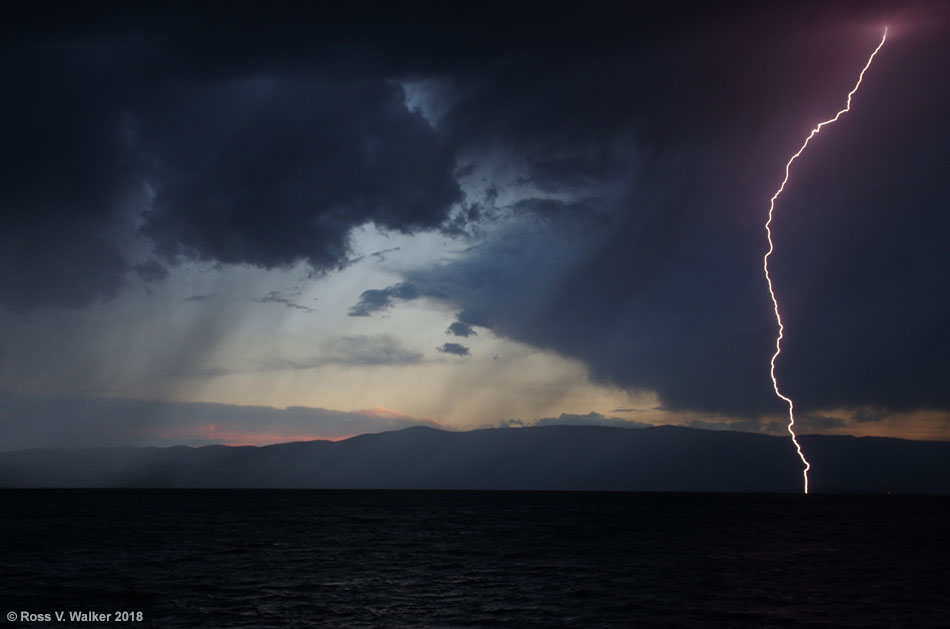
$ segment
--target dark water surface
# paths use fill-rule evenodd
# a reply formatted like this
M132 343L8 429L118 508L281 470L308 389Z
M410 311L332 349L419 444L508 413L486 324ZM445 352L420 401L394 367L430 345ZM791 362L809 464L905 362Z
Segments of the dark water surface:
M0 490L0 614L90 611L113 614L109 622L65 622L58 626L226 627L345 626L809 626L897 627L950 626L950 497L510 492ZM115 612L142 612L142 622L116 622ZM54 622L0 622L0 626L56 626Z

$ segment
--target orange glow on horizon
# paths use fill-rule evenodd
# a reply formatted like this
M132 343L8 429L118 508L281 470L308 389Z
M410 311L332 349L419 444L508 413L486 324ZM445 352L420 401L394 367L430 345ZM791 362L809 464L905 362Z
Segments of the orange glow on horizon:
M198 439L210 441L218 444L232 446L264 446L282 443L320 440L337 442L357 436L356 434L338 435L327 436L323 435L292 433L274 433L221 429L212 424L194 426L185 430L171 431L158 431L159 436L168 439Z
M360 414L373 417L396 418L401 419L412 420L416 419L409 415L403 414L391 409L387 408L384 406L380 406L375 408L356 411L354 411Z

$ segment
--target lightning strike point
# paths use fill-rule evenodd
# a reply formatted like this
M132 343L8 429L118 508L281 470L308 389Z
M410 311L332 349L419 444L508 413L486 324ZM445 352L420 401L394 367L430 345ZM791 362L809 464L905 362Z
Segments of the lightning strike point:
M770 360L770 374L775 394L787 404L789 421L787 429L803 464L804 493L808 494L809 482L808 475L811 465L804 454L795 431L794 404L791 398L781 393L775 373L776 360L781 353L781 342L784 336L784 326L781 318L778 301L775 294L767 262L774 251L771 227L776 201L783 191L789 179L791 165L804 151L813 137L819 133L822 128L835 122L844 114L850 111L852 98L859 89L865 73L870 66L875 56L885 43L888 30L885 26L881 40L869 57L864 67L861 71L854 87L847 95L846 106L832 118L821 122L813 128L799 149L788 160L785 167L785 176L780 186L771 198L768 216L765 226L769 248L763 259L763 270L773 304L778 330L775 345L775 351Z

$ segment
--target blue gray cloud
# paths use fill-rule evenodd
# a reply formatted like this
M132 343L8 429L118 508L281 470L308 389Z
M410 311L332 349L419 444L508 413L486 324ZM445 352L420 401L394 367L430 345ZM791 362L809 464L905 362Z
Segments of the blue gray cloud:
M446 331L447 334L462 337L469 337L477 334L477 332L468 324L461 321L456 321L449 325Z
M462 357L471 355L469 348L458 343L445 343L440 347L436 349L442 353L451 354Z

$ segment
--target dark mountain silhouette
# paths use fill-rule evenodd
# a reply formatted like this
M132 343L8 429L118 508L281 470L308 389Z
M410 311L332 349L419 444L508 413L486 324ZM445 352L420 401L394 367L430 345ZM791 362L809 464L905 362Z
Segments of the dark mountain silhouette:
M73 450L30 450L0 454L0 487L139 487L468 489L801 492L801 465L788 438L749 433L703 430L670 426L636 429L598 426L554 426L451 432L422 427L356 437L339 442L319 441L290 443L261 447L131 447ZM881 438L811 435L800 438L812 464L811 491L862 492L950 493L950 442L931 442Z

